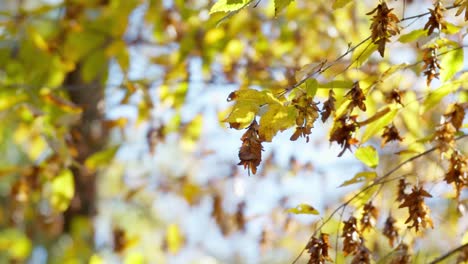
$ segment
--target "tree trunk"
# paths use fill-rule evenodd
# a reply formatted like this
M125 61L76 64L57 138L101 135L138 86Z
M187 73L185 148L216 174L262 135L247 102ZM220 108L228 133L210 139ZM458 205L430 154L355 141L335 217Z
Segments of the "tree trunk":
M72 128L72 137L74 146L78 153L76 160L80 164L84 164L84 161L93 154L103 149L107 142L108 134L101 125L103 114L99 108L99 103L103 100L104 88L99 81L88 83L83 82L81 76L80 67L76 67L75 71L69 73L64 84L68 91L72 102L83 108L82 117L78 124ZM75 188L75 195L69 207L64 215L64 230L67 232L71 231L71 223L75 217L80 216L88 218L92 218L96 212L96 173L88 170L83 166L73 166L72 171L74 176Z

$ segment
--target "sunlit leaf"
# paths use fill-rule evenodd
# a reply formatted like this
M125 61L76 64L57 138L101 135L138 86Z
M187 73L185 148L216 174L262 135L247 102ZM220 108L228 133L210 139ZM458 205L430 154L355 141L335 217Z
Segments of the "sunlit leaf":
M274 0L275 10L275 15L277 15L290 4L290 3L295 0Z
M423 104L423 110L421 111L425 112L430 109L432 108L440 102L444 97L453 92L459 88L459 83L457 82L450 82L445 84L433 91L431 91L424 101Z
M277 132L282 131L294 126L297 113L296 109L292 106L285 106L278 104L268 105L268 109L265 114L263 114L260 120L259 134L261 139L265 141L270 142Z
M182 246L184 241L182 234L181 234L179 226L176 224L170 224L167 229L166 237L167 247L169 252L174 254L178 252Z
M358 67L362 66L374 52L375 51L377 50L378 46L378 45L374 43L371 39L369 39L362 44L357 48L354 51L351 58L353 65L355 65Z
M119 148L119 146L114 146L95 153L86 159L85 164L86 167L92 171L104 166L108 166L114 157L117 152Z
M341 8L352 2L354 0L335 0L332 7L334 8L332 9L336 9Z
M339 187L342 187L362 182L366 182L375 178L377 175L375 172L371 171L364 171L366 172L361 172L357 173L354 177L342 183Z
M383 128L392 122L398 112L398 110L396 107L392 107L389 112L388 112L375 121L369 124L366 129L361 139L361 143L365 143L367 141L373 136L380 132Z
M249 0L219 0L211 7L210 12L210 14L218 12L229 12L236 11L242 8L251 1Z
M440 75L441 81L444 82L450 79L458 72L463 68L464 56L464 52L462 47L458 48L458 47L453 50L452 50L441 56L440 63L441 68Z
M68 208L72 198L73 198L75 191L75 187L72 172L67 169L62 171L52 179L51 184L51 195L50 200L51 204L55 210L60 211L64 211Z
M409 33L402 35L399 37L398 41L402 43L407 43L415 41L424 36L427 34L427 30L423 29L416 29L418 30L414 30Z
M26 260L30 253L32 249L32 243L25 234L17 229L9 228L0 231L0 252L7 252L7 253L11 259L20 260Z
M362 162L369 167L374 168L378 167L379 161L379 156L376 150L373 146L364 146L366 147L361 147L356 150L355 154L356 158L360 160Z
M319 213L319 211L312 206L307 204L300 204L296 206L297 207L287 209L287 212L295 214L307 214L318 215Z

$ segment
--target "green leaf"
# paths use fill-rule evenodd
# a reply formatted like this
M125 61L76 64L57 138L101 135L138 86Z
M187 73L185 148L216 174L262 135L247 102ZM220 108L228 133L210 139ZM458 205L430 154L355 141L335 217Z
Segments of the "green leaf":
M86 167L92 171L94 171L99 168L101 167L108 166L111 161L114 157L119 148L119 146L114 146L95 153L86 159L85 163L84 164Z
M319 213L320 212L313 207L313 206L306 204L300 204L296 206L296 207L288 209L287 212L297 214L307 214L318 215Z
M364 171L366 172L361 172L357 173L354 177L342 183L339 187L342 187L362 182L366 182L375 178L376 178L377 174L375 172L371 171Z
M291 106L285 106L278 104L268 105L268 110L263 114L260 120L259 133L260 138L265 141L271 142L273 137L280 131L283 131L293 126L294 126L297 113L295 107Z
M395 107L391 107L390 111L383 115L378 119L369 124L364 132L360 142L364 143L370 139L371 137L375 135L380 131L386 126L392 122L399 110Z
M274 0L275 10L275 16L277 15L293 1L294 0Z
M441 70L440 71L440 77L442 82L445 82L450 79L458 72L463 68L464 55L463 48L459 47L455 47L455 50L449 51L446 54L442 55L442 57L440 61Z
M377 152L373 146L365 146L367 147L362 147L358 148L355 154L356 158L360 160L362 162L369 167L374 168L378 167L379 161L379 157Z
M368 40L364 42L364 43L354 50L352 57L352 64L356 64L355 66L359 67L363 65L371 55L374 51L376 51L378 46L377 45L373 43L371 39Z
M458 81L454 81L456 82L450 82L443 85L437 89L429 93L429 95L428 95L423 103L423 109L422 111L423 113L432 108L440 102L444 97L458 89L460 84Z
M427 30L421 29L416 29L418 30L414 30L409 33L402 35L399 37L398 41L402 43L407 43L412 42L419 39L419 38L424 36L427 34Z
M313 97L314 97L317 91L318 87L318 83L316 79L308 79L305 83L306 88L306 92L308 96Z
M354 0L335 0L332 7L333 9L337 9L341 8L345 6Z
M214 4L210 10L210 14L212 14L218 12L229 12L236 11L242 8L252 1L246 0L219 0Z
M60 172L57 176L52 179L51 184L51 193L50 202L54 209L63 212L68 208L71 201L74 195L75 190L73 176L72 172L67 169Z

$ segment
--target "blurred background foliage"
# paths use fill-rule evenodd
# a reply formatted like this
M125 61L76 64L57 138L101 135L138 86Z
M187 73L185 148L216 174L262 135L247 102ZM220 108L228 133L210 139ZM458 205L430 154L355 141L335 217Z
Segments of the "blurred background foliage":
M0 263L289 263L298 254L321 221L317 214L326 215L357 189L352 186L335 189L341 184L368 183L375 177L373 173L353 175L367 170L348 153L337 160L339 149L325 140L331 124L327 123L312 134L310 143L288 141L289 135L265 147L264 161L257 175L251 176L236 167L240 133L221 124L229 112L226 98L234 89L261 88L276 94L291 86L322 62L332 62L353 45L370 36L368 12L378 4L374 1L294 1L280 12L274 1L262 1L234 13L210 12L215 0L0 0ZM423 56L412 34L406 42L387 44L387 54L396 54L385 59L345 57L323 73L320 85L339 88L357 79L377 87L366 102L369 116L387 104L384 97L398 85L404 102L412 102L394 122L405 131L404 141L381 151L378 174L387 171L395 164L427 149L430 137L448 103L459 99L466 102L468 95L463 77L463 90L454 95L448 91L424 104L418 97L426 86L419 67L407 68L392 75L406 61L420 60ZM415 245L415 262L423 263L460 243L467 228L466 217L456 215L465 202L463 194L458 201L442 198L453 194L453 190L433 185L433 215L436 229L424 231L425 241L417 240L422 233L406 232L401 240ZM357 210L373 196L380 210L395 217L401 230L405 229L406 211L393 204L398 182L393 182L383 191L370 192L341 213L341 217ZM438 180L435 172L443 174L443 166L435 155L419 163L408 164L402 171L413 182ZM382 234L372 229L366 238L376 260L393 251ZM397 13L420 14L433 4L429 1L405 1L405 7L392 1ZM321 228L323 232L336 234L343 219L337 216ZM378 147L380 140L373 138L385 125L379 124L364 137ZM345 89L336 89L338 106L345 100ZM329 89L318 89L317 96L326 99ZM345 258L341 250L336 250L337 262ZM319 210L310 210L309 203Z

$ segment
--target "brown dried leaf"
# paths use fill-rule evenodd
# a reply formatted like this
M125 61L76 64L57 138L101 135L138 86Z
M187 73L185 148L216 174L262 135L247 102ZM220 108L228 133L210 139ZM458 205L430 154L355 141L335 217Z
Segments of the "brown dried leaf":
M456 130L457 132L462 127L463 121L465 117L465 108L468 108L468 104L467 103L463 104L456 103L452 105L449 109L444 115L448 122L450 122Z
M332 260L329 255L328 249L331 248L329 241L329 235L324 233L322 233L320 237L320 239L313 237L311 241L310 240L306 247L307 251L310 255L309 259L308 264L323 264L329 261L331 262Z
M362 240L360 234L357 229L357 220L356 218L351 216L348 220L343 222L344 223L343 232L341 236L342 237L344 238L343 245L343 250L344 256L346 256L350 254L354 254L353 255L357 252Z
M398 239L398 228L394 225L396 222L396 221L391 215L386 219L383 231L383 235L389 239L389 243L392 248L394 245L395 240Z
M424 197L432 197L427 191L422 188L424 187L419 187L414 186L411 193L406 196L403 203L398 207L401 208L408 207L409 216L405 223L413 222L409 228L415 227L416 231L419 231L420 225L424 228L429 227L433 228L433 223L430 217L430 210L424 202Z
M258 123L254 120L247 130L243 135L241 139L243 143L239 151L239 157L240 161L237 165L243 165L245 169L249 169L249 175L251 170L254 175L257 171L257 167L261 164L261 152L264 151L259 138L258 129Z
M443 13L444 10L445 12L445 9L440 2L441 1L436 1L434 4L434 9L429 9L430 13L429 21L425 24L424 29L428 29L428 36L432 34L435 29L439 29L439 33L442 29L447 29L447 23L444 18Z
M389 142L392 141L402 141L403 139L400 135L398 129L392 124L385 127L382 136L382 145L384 145Z
M455 185L456 193L456 197L458 198L463 188L468 186L468 159L462 153L457 150L454 150L450 158L450 166L448 171L445 175L444 179L448 184L452 183Z
M400 20L398 18L392 11L394 9L389 9L385 2L378 5L375 9L365 15L370 15L374 14L371 20L372 22L370 28L372 33L371 36L373 42L378 45L378 50L381 56L384 57L385 49L385 44L390 41L390 37L396 35L400 33L399 26L398 24Z
M323 103L323 105L321 113L321 119L324 124L327 119L328 119L331 114L331 113L335 111L335 101L336 103L335 95L332 89L330 89L329 93L328 100Z
M366 99L366 97L360 87L359 82L355 82L352 88L345 96L346 97L351 100L351 102L348 107L350 113L354 107L358 106L362 111L366 111L366 106L364 102Z

